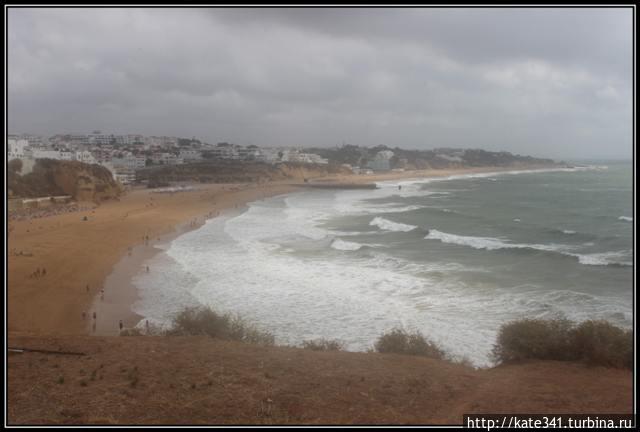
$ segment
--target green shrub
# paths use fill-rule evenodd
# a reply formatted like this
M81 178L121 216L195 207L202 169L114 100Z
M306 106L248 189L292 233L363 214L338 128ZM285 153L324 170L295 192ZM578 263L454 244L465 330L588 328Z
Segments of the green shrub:
M379 337L374 346L376 351L382 353L394 353L403 354L424 356L437 359L446 359L445 352L439 348L436 344L428 340L418 331L411 333L401 329L395 328Z
M247 322L238 315L224 314L219 314L210 308L200 307L188 308L177 314L174 318L171 330L166 332L167 335L205 335L216 338L239 341L264 345L274 345L274 337L271 333L260 330L253 325Z
M573 360L572 355L567 349L569 342L569 332L574 324L569 321L562 319L549 320L535 319L524 319L504 324L500 329L496 343L493 348L492 355L495 361L504 362L528 359Z
M624 367L631 368L633 364L633 340L631 331L619 328L605 321L585 321L578 325L570 321L562 319L549 320L533 319L523 319L504 324L500 329L496 343L491 353L495 362L500 363L530 359L572 361L583 361L589 364L611 367Z
M322 339L308 340L302 342L302 348L305 349L315 351L342 351L344 348L344 344L340 341L321 338Z
M582 323L575 328L571 334L571 349L575 354L577 358L590 364L622 368L624 367L632 369L633 365L633 335L631 330L624 330L613 325L606 321L598 321L590 320Z

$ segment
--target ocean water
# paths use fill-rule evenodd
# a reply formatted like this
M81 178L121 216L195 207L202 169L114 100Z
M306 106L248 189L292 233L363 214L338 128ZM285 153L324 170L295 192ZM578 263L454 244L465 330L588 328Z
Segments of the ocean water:
M280 196L251 203L245 211L219 217L163 246L165 251L148 262L153 272L140 274L134 279L142 298L133 309L154 324L167 325L175 313L186 306L207 305L224 312L238 313L275 334L277 343L292 344L321 337L342 340L348 350L368 350L380 334L394 327L420 331L455 356L467 358L479 366L491 365L489 354L501 323L520 318L605 319L624 327L632 326L633 237L632 164L606 163L582 168L466 175L443 178L381 182L376 190L313 190Z

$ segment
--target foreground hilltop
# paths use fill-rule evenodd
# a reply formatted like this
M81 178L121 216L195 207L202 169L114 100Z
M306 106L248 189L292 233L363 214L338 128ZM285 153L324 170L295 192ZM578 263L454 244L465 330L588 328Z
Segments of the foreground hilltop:
M539 361L501 366L491 369L481 370L430 358L392 354L309 351L297 348L261 346L201 337L47 337L15 336L9 338L9 346L81 352L83 356L28 352L8 355L8 420L10 424L357 424L461 424L464 413L632 413L633 387L630 371L591 367L569 362Z

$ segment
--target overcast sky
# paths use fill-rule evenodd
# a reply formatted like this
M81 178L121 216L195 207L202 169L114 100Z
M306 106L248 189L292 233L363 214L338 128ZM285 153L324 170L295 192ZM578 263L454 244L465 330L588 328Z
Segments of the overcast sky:
M268 146L332 146L344 143L371 146L382 144L407 148L468 147L560 158L632 157L632 9L19 9L8 10L8 124L10 133L89 133L97 128L105 133L135 133L199 138L212 143L223 141Z

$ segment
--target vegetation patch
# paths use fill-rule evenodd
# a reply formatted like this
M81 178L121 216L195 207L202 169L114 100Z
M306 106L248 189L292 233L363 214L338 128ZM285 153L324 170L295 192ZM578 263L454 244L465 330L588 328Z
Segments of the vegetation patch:
M330 340L323 338L318 339L303 341L301 345L303 349L315 351L342 351L344 348L344 344L337 340Z
M374 345L375 351L382 353L392 353L423 356L436 359L444 360L446 357L445 352L441 349L433 342L428 339L418 331L410 332L397 328L395 328L390 331L380 336Z
M195 308L188 308L177 314L174 318L171 329L165 332L168 335L206 335L215 338L238 341L263 345L274 345L275 339L271 333L261 330L238 315L226 314L220 314L208 307L197 307Z
M592 365L622 368L631 368L633 364L633 336L631 330L624 330L605 321L598 321L590 320L577 324L571 321L562 319L549 320L533 319L523 319L504 324L500 329L496 343L493 348L492 353L494 361L501 363L531 359L571 361L582 361Z

